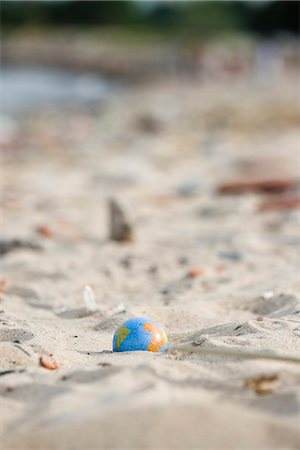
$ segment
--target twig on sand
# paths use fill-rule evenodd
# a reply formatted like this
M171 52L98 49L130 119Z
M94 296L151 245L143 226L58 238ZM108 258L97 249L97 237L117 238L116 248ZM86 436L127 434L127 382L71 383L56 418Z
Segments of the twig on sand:
M256 352L237 349L211 348L200 348L198 343L192 342L187 343L175 345L169 348L171 352L175 351L187 353L196 353L205 356L235 357L237 358L252 359L259 359L279 361L300 364L300 358L292 355L287 355L274 353L269 350L264 350Z

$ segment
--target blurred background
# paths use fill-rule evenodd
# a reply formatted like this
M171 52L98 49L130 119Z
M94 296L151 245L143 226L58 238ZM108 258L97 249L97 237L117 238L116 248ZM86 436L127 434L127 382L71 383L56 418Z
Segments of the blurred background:
M1 1L2 54L1 82L2 86L2 114L16 114L40 105L62 104L67 105L92 104L108 96L112 86L116 89L122 85L144 81L165 75L189 76L201 78L246 77L263 73L273 75L284 69L292 70L299 66L298 40L299 34L299 2L291 1L116 1L5 1Z
M70 157L70 169L75 170L78 163L78 176L87 177L96 157L100 160L102 169L115 177L124 178L125 166L145 180L151 177L149 170L133 169L143 157L153 166L157 152L163 166L168 158L183 158L183 152L177 152L184 134L188 135L184 145L198 158L218 156L227 159L228 168L233 166L225 150L225 135L232 149L236 134L245 129L249 133L258 132L264 142L272 144L271 134L284 129L287 135L289 127L295 127L299 120L297 87L300 64L299 43L299 2L287 1L7 1L1 1L1 95L0 140L4 150L2 162L15 170L19 170L17 162L27 161L32 175L36 169L33 163L43 156L49 161ZM7 196L12 197L13 181L7 184ZM244 135L246 155L250 155L248 147L249 136ZM83 169L82 161L90 159L91 167ZM103 186L103 194L109 194L111 186ZM112 162L114 151L119 155ZM37 181L31 181L33 190Z

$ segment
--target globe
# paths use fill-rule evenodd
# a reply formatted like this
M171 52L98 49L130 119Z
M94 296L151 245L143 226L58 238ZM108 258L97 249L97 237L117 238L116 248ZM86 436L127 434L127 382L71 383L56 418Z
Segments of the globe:
M156 322L146 317L139 317L137 318L133 318L126 321L116 330L113 340L113 351L116 352L141 351L148 351L157 352L166 350L168 347L168 338L160 325Z

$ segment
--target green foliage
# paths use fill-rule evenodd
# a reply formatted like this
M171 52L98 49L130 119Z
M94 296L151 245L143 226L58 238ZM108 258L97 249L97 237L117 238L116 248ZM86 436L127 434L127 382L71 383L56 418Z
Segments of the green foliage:
M194 31L200 34L210 35L212 33L222 33L231 30L239 29L241 26L241 20L236 2L214 2L206 1L204 2L193 2L189 4L185 4L182 13L182 18L181 25L186 28Z
M128 24L137 19L138 15L137 11L132 2L126 1L28 1L13 1L5 0L1 2L1 17L2 25L10 27L18 26L43 25L103 25L119 25Z
M21 1L1 0L1 20L3 28L14 28L24 26L63 26L68 25L85 27L92 26L114 26L131 29L136 28L140 30L151 30L160 33L162 29L166 33L182 35L213 36L242 30L264 34L271 34L275 32L285 31L299 33L299 23L300 3L291 1L248 2L242 1L180 1L174 2L160 1L154 2L128 1Z

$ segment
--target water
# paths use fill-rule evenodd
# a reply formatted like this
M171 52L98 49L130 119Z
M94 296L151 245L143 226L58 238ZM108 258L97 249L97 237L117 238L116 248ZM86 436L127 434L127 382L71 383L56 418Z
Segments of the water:
M116 86L115 84L97 75L89 73L78 73L57 69L31 67L27 68L5 67L0 71L1 105L1 113L4 115L14 115L23 114L31 110L36 110L47 107L76 106L89 105L96 104L107 99L112 93Z

